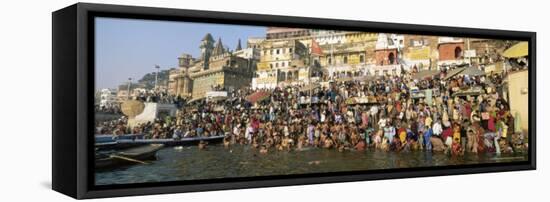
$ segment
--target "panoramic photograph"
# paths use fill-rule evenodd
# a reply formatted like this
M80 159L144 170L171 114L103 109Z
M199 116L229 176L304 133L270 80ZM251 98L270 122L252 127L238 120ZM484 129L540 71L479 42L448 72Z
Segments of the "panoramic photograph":
M95 103L95 151L94 171L95 185L107 185L289 175L457 166L528 161L529 88L528 83L529 60L528 42L515 40L334 30L286 27L255 26L97 17L95 21Z

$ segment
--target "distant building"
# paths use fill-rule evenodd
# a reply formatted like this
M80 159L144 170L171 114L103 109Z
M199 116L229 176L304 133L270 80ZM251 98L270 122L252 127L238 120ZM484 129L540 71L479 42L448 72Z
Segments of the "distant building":
M130 83L132 84L125 83L127 84L123 84L119 85L117 90L116 97L117 102L122 102L131 99L133 99L139 95L146 92L145 86L143 84L135 83Z
M117 106L117 91L114 89L109 89L105 88L100 90L100 97L99 106L103 108L107 108L114 107L116 104Z
M254 66L259 55L259 51L255 48L250 48L242 49L240 46L240 39L237 46L238 50L231 52L224 47L221 38L215 41L209 32L201 41L200 50L201 48L201 56L197 59L192 58L189 54L184 54L179 58L179 68L171 72L169 92L176 95L197 99L204 98L207 92L213 91L238 89L245 86L250 85L252 77Z
M309 74L306 69L309 64L309 50L304 44L297 40L264 40L261 46L260 60L257 66L256 75L252 82L252 88L274 88L279 84L283 82L290 84L290 83L309 78Z
M464 42L463 38L451 37L439 37L438 42L438 54L439 56L437 66L442 67L453 66L466 64L469 61L464 59Z
M178 59L178 67L170 71L168 92L169 94L184 97L190 97L192 94L192 87L193 83L191 79L189 74L189 70L194 64L194 60L191 55L187 54L182 54Z
M422 70L435 69L436 63L438 60L438 36L414 35L404 35L404 46L402 56L402 64L410 68L416 67L417 70Z
M318 39L323 53L319 58L320 65L322 66L323 70L329 78L335 78L365 75L368 71L368 67L374 65L374 49L377 39L377 34L364 32L337 32L335 38L343 40L335 44L334 41L328 41L325 39L330 39L331 37L322 36L316 37L316 42Z
M395 75L400 74L403 67L400 63L401 58L401 54L404 47L404 35L391 34L379 33L378 36L374 51L375 52L374 57L375 62L373 66L369 67L369 75Z
M247 40L247 48L250 48L261 49L261 44L265 39L266 38L250 37Z
M300 37L307 37L311 35L310 30L310 29L299 28L295 28L275 27L268 27L266 33L266 39L282 39Z

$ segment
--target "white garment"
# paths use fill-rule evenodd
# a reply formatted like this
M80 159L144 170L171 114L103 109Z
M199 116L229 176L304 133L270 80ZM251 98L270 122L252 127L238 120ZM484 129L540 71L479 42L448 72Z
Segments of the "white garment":
M437 136L439 136L442 132L442 128L441 123L437 122L433 125L432 131L433 129L433 134Z

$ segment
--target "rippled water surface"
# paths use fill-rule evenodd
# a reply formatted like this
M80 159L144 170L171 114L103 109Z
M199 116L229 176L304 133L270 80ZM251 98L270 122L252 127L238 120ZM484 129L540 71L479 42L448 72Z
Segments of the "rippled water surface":
M467 154L462 157L453 157L440 153L416 152L403 153L376 151L371 150L362 152L356 151L339 152L335 150L329 150L312 148L308 150L287 152L271 151L267 154L260 154L257 149L241 146L237 146L227 149L220 145L210 145L207 150L200 150L195 146L180 148L167 147L158 152L156 160L147 165L134 165L108 170L97 171L95 176L97 185L120 184L150 182L177 181L185 180L275 175L299 174L382 169L471 164L522 161L527 161L527 154L505 154L498 156L494 154Z

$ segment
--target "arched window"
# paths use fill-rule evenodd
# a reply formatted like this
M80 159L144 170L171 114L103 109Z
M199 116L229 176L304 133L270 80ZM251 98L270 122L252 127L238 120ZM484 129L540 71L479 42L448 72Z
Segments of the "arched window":
M462 57L462 49L460 47L456 47L454 51L455 53L455 59L458 59Z
M391 52L390 54L389 52L388 58L389 64L394 64L395 60L395 56L393 52Z

